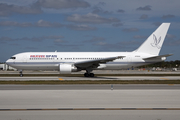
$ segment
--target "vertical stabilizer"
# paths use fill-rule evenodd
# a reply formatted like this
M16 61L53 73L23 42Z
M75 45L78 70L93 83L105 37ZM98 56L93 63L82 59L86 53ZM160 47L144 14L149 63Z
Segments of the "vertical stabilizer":
M163 23L147 38L146 41L136 50L135 50L136 52L147 53L154 55L159 55L159 53L161 49L165 38L170 25L170 23Z

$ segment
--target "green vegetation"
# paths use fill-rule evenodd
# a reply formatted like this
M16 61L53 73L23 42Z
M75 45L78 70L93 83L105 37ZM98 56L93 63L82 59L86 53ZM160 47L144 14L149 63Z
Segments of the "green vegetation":
M0 81L0 84L25 84L23 85L30 84L180 84L180 80L94 80L96 81L90 80L76 80L70 81L72 80L64 81L58 81L60 80L56 81L51 80L47 81L37 81L33 80L35 81Z
M180 67L180 60L175 60L177 61L165 61L153 64L142 66L138 68L144 67L142 68L151 68L155 67L168 68L176 68Z

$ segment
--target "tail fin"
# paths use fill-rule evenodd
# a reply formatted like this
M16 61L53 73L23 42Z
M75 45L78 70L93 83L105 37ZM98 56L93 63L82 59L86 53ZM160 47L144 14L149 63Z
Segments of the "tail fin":
M163 44L165 38L170 25L170 23L163 23L147 38L146 41L136 50L135 50L136 52L147 53L154 55L159 55L159 53Z

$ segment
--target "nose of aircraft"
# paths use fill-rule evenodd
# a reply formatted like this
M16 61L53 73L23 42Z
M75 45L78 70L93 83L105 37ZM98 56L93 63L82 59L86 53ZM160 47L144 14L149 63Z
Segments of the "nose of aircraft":
M9 64L11 61L11 59L8 59L6 62L6 64Z

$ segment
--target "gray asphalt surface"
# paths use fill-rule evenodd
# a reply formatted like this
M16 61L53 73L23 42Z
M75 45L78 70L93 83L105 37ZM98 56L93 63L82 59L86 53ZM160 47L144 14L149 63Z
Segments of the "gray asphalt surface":
M1 109L33 109L37 108L41 109L46 108L180 108L180 89L131 89L115 90L117 89L111 90L112 89L104 90L85 90L87 89L82 90L78 90L74 89L70 90L27 90L21 89L23 90L0 90L0 105Z
M10 81L14 80L21 81L38 80L180 80L180 76L100 76L96 77L92 77L94 78L88 77L0 77L0 81Z
M157 110L151 111L142 111L144 110L136 111L127 110L123 111L115 111L111 110L105 111L95 110L97 111L27 111L13 111L3 112L5 111L0 112L0 120L179 120L180 118L179 111L172 111L174 110L168 111L161 111Z
M116 90L180 90L180 85L178 84L172 84L168 85L162 84L164 85L159 84L155 85L142 84L137 85L129 84L125 85L127 84L122 85L118 84L110 85L111 84L97 85L91 85L88 84L84 85L0 85L0 90L113 90L111 89Z
M113 90L111 85L0 85L0 120L57 120L61 119L76 120L90 120L94 119L99 120L107 120L111 119L116 120L122 119L133 120L180 120L180 85L113 85ZM122 108L127 110L103 110L103 109L114 108ZM149 110L136 110L139 108L145 108L143 109L154 108ZM53 110L58 108L65 109L72 109L70 110ZM82 108L86 109L88 110L73 110L73 109ZM179 110L168 110L173 108ZM9 111L4 110L9 108ZM96 110L99 108L100 110Z

